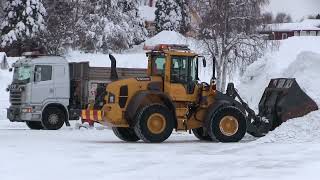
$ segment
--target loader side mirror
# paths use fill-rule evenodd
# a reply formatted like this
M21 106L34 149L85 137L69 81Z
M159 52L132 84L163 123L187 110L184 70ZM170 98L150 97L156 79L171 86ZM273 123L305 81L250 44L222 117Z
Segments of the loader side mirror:
M203 67L206 67L206 60L203 56Z
M197 60L198 59L199 61L199 58L202 58L202 61L203 67L206 67L206 63L207 65L206 60L204 56L198 56Z

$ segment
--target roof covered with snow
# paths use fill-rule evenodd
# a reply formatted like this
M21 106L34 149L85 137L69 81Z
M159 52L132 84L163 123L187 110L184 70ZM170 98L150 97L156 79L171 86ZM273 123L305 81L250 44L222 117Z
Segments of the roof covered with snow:
M265 26L265 30L263 31L286 31L307 30L311 31L313 30L317 31L319 30L320 32L320 20L318 19L307 19L300 22L292 23L283 23L273 24L269 24Z

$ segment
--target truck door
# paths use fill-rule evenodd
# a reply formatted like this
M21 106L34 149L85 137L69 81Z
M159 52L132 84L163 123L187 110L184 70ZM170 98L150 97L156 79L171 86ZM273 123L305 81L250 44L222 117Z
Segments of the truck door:
M54 83L54 97L61 100L64 99L69 100L70 88L70 84L69 75L66 67L62 65L55 65L53 71L54 79L53 77Z
M52 77L53 79L53 67L50 65L37 65L35 66L34 77L34 81L32 87L32 91L31 102L35 104L40 104L44 102L46 100L52 98L54 98L54 83Z

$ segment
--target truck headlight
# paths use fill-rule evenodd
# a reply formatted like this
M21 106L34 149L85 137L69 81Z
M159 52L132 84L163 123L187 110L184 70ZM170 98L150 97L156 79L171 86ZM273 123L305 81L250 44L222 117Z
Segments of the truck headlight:
M112 103L110 104L115 103L115 95L111 93L109 93L108 99L108 103Z
M27 108L22 108L21 111L23 113L32 113L33 111L32 107L25 107Z

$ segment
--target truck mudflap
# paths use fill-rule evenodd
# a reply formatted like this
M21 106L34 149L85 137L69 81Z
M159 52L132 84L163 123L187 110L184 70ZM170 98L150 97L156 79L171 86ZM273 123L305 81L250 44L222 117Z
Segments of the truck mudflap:
M91 125L92 123L92 126L94 122L101 121L103 120L103 111L101 110L82 110L81 117L81 118L83 122L87 122Z
M314 100L311 99L300 87L295 79L291 78L279 78L277 79L272 79L267 87L264 92L259 104L259 112L258 116L267 118L272 125L272 130L277 127L284 122L290 119L294 118L301 117L313 111L318 110L318 107Z

